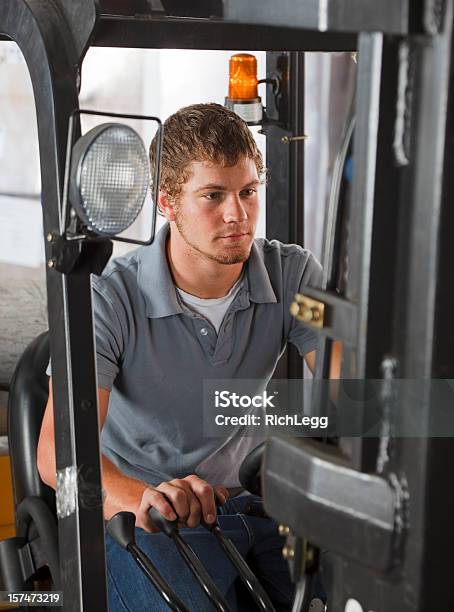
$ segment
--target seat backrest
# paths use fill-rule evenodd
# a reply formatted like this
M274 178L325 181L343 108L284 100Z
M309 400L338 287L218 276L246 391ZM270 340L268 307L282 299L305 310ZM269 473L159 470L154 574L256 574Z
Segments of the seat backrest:
M48 377L46 373L50 353L49 348L49 336L47 331L40 335L27 346L16 367L10 386L8 405L8 438L13 480L15 502L16 506L25 498L31 496L37 496L44 499L51 508L55 508L55 497L54 490L43 483L39 475L37 467L37 446L43 417L48 398Z

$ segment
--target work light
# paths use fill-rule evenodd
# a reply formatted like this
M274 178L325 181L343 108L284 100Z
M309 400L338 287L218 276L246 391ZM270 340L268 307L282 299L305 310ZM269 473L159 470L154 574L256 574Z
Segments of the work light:
M77 109L71 114L69 122L64 184L59 238L67 251L69 243L112 240L141 245L152 244L155 235L157 202L159 192L160 162L163 136L162 123L158 117ZM145 240L120 235L135 221L142 210L150 187L151 205L146 217L151 221L150 232ZM155 164L151 178L147 152L141 137L125 120L139 124L150 139L150 126L154 123L157 127L153 139ZM82 115L108 118L109 122L99 124L79 137ZM48 236L56 251L56 233ZM62 258L56 253L57 266Z
M104 123L92 129L79 139L74 146L72 155L70 179L70 202L87 228L99 235L109 237L114 236L122 232L134 222L143 207L149 183L149 170L147 153L141 138L131 127L120 123Z

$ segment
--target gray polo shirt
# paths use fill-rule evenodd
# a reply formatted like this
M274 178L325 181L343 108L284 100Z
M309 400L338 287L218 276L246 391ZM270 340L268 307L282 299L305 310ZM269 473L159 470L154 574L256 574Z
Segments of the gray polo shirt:
M256 379L261 385L269 380L288 341L294 344L302 356L316 348L316 335L296 322L288 311L294 295L302 284L320 286L321 267L312 254L299 246L261 239L254 241L239 290L225 315L218 334L208 320L184 306L177 294L167 264L165 245L169 228L167 223L158 233L152 245L140 248L110 263L101 277L93 277L93 298L96 336L98 385L111 391L108 413L102 433L102 451L126 474L152 484L197 472L197 467L213 456L226 441L203 435L203 381L210 379ZM241 453L234 453L238 460L237 470L242 458Z

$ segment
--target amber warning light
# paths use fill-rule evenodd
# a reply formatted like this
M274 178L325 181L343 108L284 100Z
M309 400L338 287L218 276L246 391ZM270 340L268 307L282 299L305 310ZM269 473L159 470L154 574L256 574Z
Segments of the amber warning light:
M231 56L229 64L229 93L225 100L226 107L234 111L244 120L250 125L260 124L262 120L263 110L261 99L258 95L257 62L256 57L250 54L241 53Z

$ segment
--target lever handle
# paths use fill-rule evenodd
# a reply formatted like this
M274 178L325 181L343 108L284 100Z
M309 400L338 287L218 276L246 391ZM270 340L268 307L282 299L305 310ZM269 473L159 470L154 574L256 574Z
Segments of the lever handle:
M171 609L175 612L189 612L186 606L170 586L164 579L147 555L137 546L135 539L135 522L136 518L134 514L130 512L123 511L116 514L108 521L106 528L109 534L120 546L128 551L140 568L157 590L160 595Z
M110 536L123 548L127 550L130 545L135 543L135 522L136 518L134 514L130 512L123 511L116 514L107 522L106 529Z
M173 537L179 532L178 527L178 518L173 520L166 519L156 508L152 507L148 510L149 516L155 526L158 528L169 537Z

